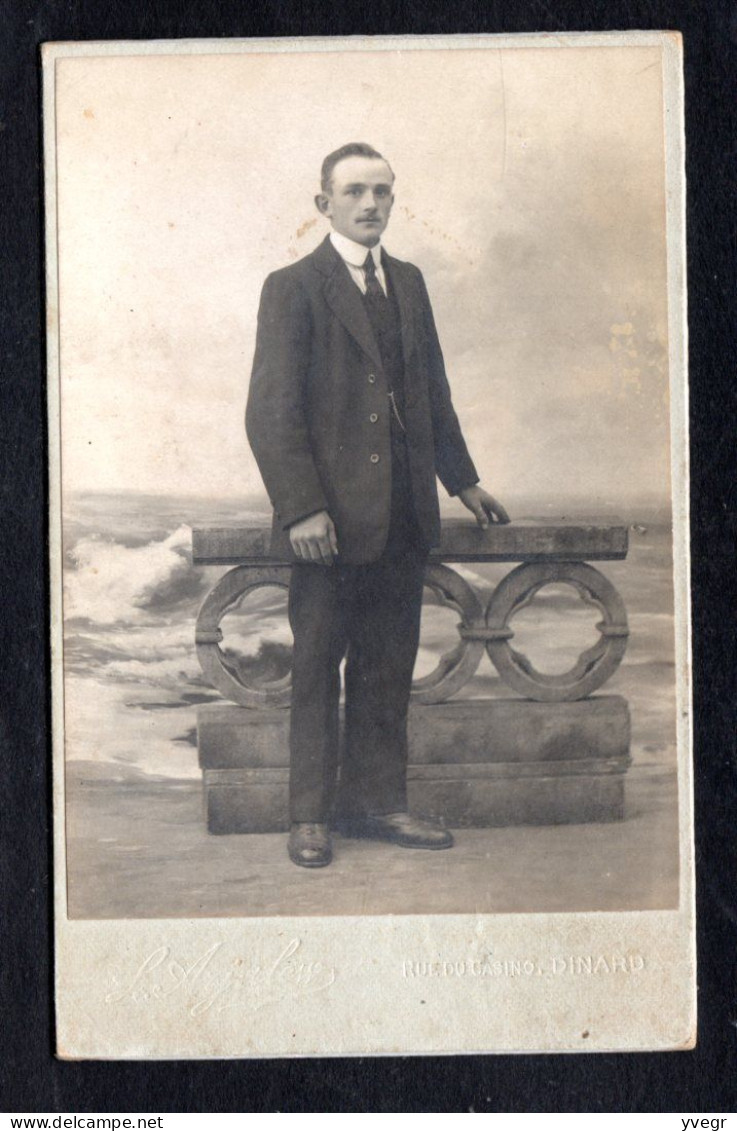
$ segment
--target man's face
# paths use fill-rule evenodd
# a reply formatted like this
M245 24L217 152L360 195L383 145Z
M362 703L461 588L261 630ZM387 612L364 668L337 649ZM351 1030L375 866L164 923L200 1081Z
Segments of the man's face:
M376 245L387 225L394 199L392 188L393 176L388 164L382 159L353 156L342 160L334 167L330 191L317 197L320 209L330 220L335 231L369 248Z

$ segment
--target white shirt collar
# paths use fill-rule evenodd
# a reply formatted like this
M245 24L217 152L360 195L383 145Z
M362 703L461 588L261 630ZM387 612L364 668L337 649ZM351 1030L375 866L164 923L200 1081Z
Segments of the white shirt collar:
M381 264L381 244L379 243L370 249L354 241L333 229L330 233L330 240L336 250L347 263L355 267L363 267L369 249L378 269Z

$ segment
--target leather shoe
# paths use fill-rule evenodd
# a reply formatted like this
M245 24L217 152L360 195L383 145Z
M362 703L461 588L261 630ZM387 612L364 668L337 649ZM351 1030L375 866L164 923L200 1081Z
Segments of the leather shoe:
M331 862L332 854L329 832L326 824L299 822L295 822L291 826L288 844L288 854L294 864L308 868L315 868L327 866Z
M404 847L437 850L453 847L453 837L449 831L430 821L413 817L405 812L375 816L369 816L341 820L337 826L344 836L387 841Z

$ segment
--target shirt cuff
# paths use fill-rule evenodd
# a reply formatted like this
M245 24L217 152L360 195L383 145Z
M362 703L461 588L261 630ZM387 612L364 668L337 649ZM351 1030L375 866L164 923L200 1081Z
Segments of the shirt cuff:
M465 490L470 487L478 485L480 480L477 478L472 481L464 484L463 485L448 491L449 495L452 497L458 496Z
M318 507L294 518L290 518L288 522L283 524L283 529L288 530L293 526L302 521L316 514L326 511L326 507Z

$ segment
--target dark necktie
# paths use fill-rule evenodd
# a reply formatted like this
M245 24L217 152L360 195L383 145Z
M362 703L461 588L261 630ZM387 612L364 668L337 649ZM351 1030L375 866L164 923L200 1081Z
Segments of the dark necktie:
M376 267L372 253L369 252L363 265L363 269L366 283L366 293L369 298L373 300L386 300L386 296L377 276Z
M378 279L373 255L369 252L363 265L363 269L366 282L366 293L365 297L369 310L369 317L375 332L378 336L382 355L385 348L384 339L391 331L390 324L391 320L390 303ZM390 384L388 394L394 419L399 426L403 434L406 430L397 403L396 393ZM401 351L401 342L397 348Z

